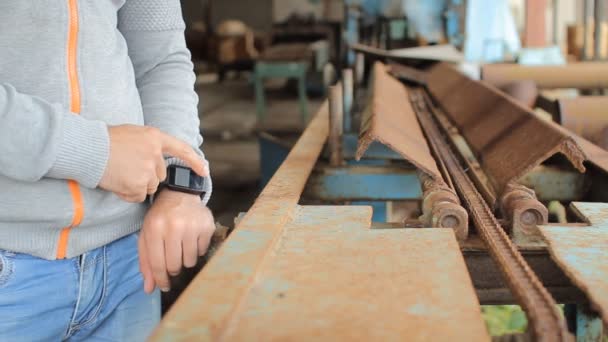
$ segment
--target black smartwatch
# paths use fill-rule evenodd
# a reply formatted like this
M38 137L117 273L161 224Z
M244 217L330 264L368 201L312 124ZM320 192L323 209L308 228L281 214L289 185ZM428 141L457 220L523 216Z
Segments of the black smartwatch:
M174 191L182 192L197 195L203 198L206 192L204 191L206 179L197 174L191 169L187 167L176 165L169 165L167 168L167 178L161 185L162 188L167 188Z

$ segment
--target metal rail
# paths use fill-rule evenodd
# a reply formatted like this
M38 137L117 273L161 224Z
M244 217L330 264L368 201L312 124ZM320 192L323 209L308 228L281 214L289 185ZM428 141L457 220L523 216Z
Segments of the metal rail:
M557 309L556 303L507 236L504 230L494 216L491 210L466 173L432 117L432 108L423 90L418 89L411 92L411 98L421 125L426 134L428 139L436 151L438 158L444 161L450 172L457 190L468 209L479 234L488 246L491 256L499 266L511 290L527 314L530 324L531 331L537 341L570 341L571 337Z

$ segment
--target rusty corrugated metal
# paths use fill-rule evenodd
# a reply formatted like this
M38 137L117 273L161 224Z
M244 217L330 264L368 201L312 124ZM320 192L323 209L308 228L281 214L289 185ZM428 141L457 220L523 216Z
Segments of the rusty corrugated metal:
M529 110L495 88L484 83L470 79L451 66L443 63L435 66L430 70L428 78L428 89L469 143L495 187L501 192L509 182L516 180L550 157L558 153L563 153L579 171L583 172L585 156L582 150L568 132L556 124L542 120Z
M526 66L515 64L488 64L483 66L481 75L483 80L495 86L499 87L514 81L531 80L535 82L539 88L543 89L560 88L578 88L583 89L608 88L608 63L602 62L581 62L579 63L570 63L566 65L550 66Z
M608 205L603 203L572 203L573 207L580 217L590 224L590 227L557 227L547 226L541 227L541 231L547 242L552 256L564 271L579 288L586 293L590 300L593 308L598 311L604 323L608 326L608 261L608 212Z
M325 207L300 207L293 221L286 225L282 238L264 264L248 295L243 298L224 336L225 341L243 341L253 339L264 341L307 340L336 341L356 340L367 341L394 341L449 340L455 338L468 341L488 341L488 336L480 312L480 308L458 244L450 230L434 229L370 230L371 210L358 207Z
M248 212L212 259L190 284L161 322L151 340L160 341L216 340L224 335L234 312L238 309L241 300L249 291L266 257L273 252L275 244L282 235L285 224L290 221L293 216L302 191L327 139L329 122L328 113L328 104L324 103L321 108L287 158Z
M379 141L399 153L402 157L410 162L434 180L441 180L442 176L432 155L426 140L422 132L410 102L407 90L404 85L388 74L387 66L377 61L373 68L373 75L372 94L362 118L360 138L356 156L359 160L373 141Z

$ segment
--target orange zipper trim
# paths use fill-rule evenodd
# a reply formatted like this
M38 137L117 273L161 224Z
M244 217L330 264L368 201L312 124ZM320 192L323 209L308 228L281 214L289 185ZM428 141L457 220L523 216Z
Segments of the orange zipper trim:
M69 22L67 52L67 63L70 93L71 100L70 105L71 112L78 115L81 111L81 107L80 86L78 78L77 65L77 54L79 25L77 0L68 0ZM81 189L76 181L70 180L68 184L73 203L73 209L74 213L70 226L63 228L60 233L57 251L56 259L63 259L66 257L70 231L74 227L80 225L84 216L84 206Z

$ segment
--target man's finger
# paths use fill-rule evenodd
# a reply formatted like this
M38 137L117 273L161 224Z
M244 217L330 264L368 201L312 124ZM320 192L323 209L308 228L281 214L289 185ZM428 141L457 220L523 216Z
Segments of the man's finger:
M192 238L187 238L182 241L183 255L183 261L184 267L190 268L194 267L197 263L199 254L198 253L198 243L197 245L198 237Z
M145 236L145 243L147 250L147 255L155 283L163 292L168 292L170 289L170 281L166 270L165 253L165 248L163 240L159 237L152 237L147 234Z
M160 184L160 180L157 178L155 179L150 180L150 182L147 187L147 194L149 194L151 195L157 192L158 188Z
M206 166L204 162L194 151L192 147L185 143L168 135L163 134L161 139L162 149L163 153L180 159L184 161L188 166L200 176L204 177L209 175Z
M140 271L144 279L144 289L145 293L149 294L153 292L155 287L155 284L152 272L147 255L147 251L144 243L144 239L141 235L138 237L138 241L139 263Z
M200 235L197 241L198 247L198 254L199 256L203 256L206 254L210 244L211 236L207 237L208 236Z
M165 181L167 176L167 167L164 158L160 157L158 161L157 159L157 169L156 171L158 179L161 182Z
M175 237L178 234L174 234L165 239L165 254L166 260L167 270L171 276L175 276L179 274L181 270L182 266L182 240Z

